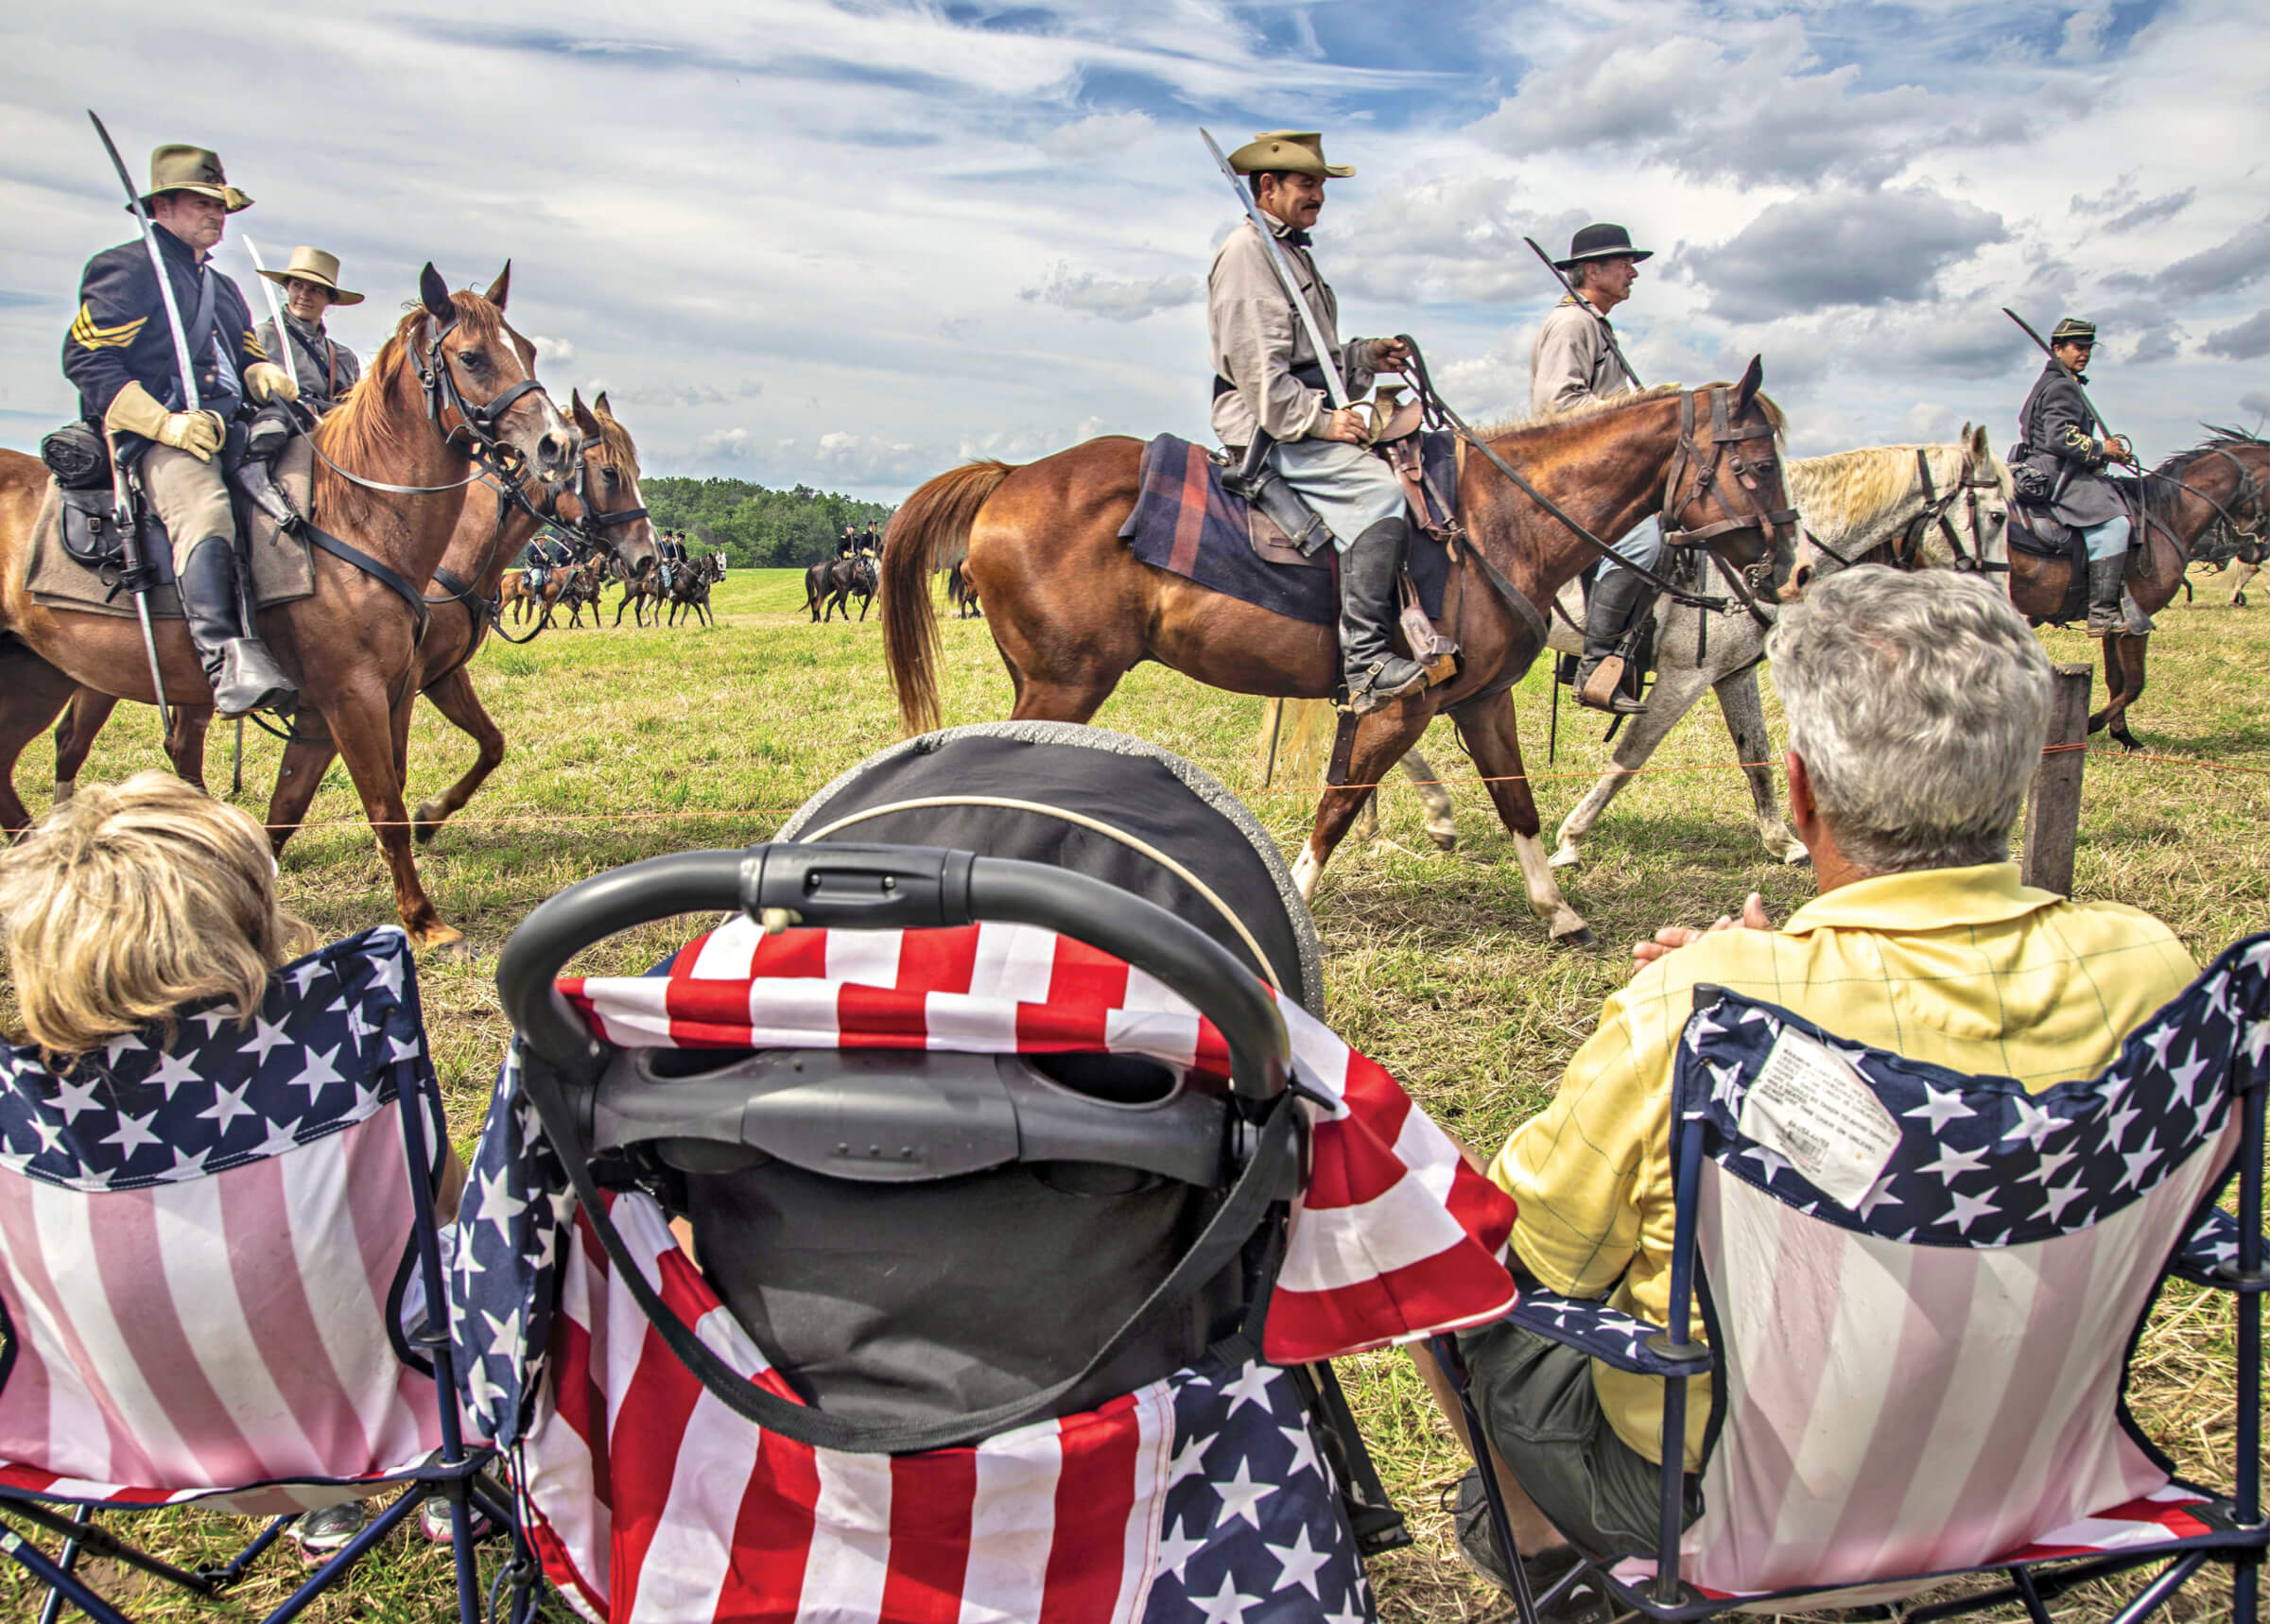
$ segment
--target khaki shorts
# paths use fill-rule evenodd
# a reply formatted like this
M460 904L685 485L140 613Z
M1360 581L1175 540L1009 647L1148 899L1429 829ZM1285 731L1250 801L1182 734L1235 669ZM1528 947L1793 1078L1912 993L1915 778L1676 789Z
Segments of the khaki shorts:
M150 444L140 461L141 481L153 509L168 530L176 573L183 566L190 548L202 540L216 536L233 540L235 533L235 519L218 458L203 463L187 453L167 445Z
M1551 1522L1579 1546L1594 1556L1655 1550L1661 1502L1660 1467L1629 1446L1607 1421L1598 1400L1589 1355L1503 1322L1458 1336L1458 1346L1467 1367L1470 1390L1486 1433L1515 1477ZM1701 1503L1697 1477L1686 1477L1682 1528L1700 1514Z

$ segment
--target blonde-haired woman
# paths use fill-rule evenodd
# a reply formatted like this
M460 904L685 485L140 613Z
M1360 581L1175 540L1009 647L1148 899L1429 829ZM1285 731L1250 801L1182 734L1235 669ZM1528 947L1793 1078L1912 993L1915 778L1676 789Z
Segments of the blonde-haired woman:
M113 786L83 787L0 855L0 936L5 940L22 1028L53 1074L67 1075L89 1054L124 1038L155 1029L162 1047L172 1048L180 1020L193 1012L250 1029L267 997L272 972L317 944L309 927L280 906L275 865L265 831L248 816L168 774L152 770ZM345 1546L367 1523L362 1504L352 1500L302 1515L291 1531L310 1560L322 1560ZM448 1148L435 1202L442 1222L453 1218L464 1176L456 1155ZM99 1067L89 1067L87 1087L100 1094L108 1083Z

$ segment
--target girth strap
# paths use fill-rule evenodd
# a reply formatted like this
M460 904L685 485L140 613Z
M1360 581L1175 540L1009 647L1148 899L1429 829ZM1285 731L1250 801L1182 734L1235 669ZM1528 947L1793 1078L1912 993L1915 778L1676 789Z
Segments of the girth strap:
M423 592L395 569L351 544L330 533L303 516L299 522L299 527L311 544L373 577L400 596L411 607L415 619L414 642L422 642L430 621Z

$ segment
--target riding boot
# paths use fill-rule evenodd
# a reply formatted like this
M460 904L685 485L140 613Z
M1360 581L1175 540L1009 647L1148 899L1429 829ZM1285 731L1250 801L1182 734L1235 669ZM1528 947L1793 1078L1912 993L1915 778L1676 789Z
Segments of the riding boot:
M1396 585L1410 534L1407 521L1400 518L1375 523L1359 536L1341 558L1341 608L1339 627L1343 675L1353 714L1364 716L1427 684L1426 668L1393 652L1392 630L1396 614Z
M2126 562L2125 553L2109 558L2089 560L2088 569L2088 609L2086 631L2088 636L2102 638L2123 631L2124 622L2121 607L2121 596Z
M262 644L241 626L234 547L227 536L209 536L193 544L176 576L186 629L212 686L217 713L226 718L267 708L285 709L296 699L297 689Z
M1617 714L1635 714L1645 710L1644 702L1631 699L1621 691L1622 663L1616 650L1650 591L1650 583L1633 570L1613 565L1592 585L1586 605L1583 652L1575 673L1575 692L1578 701L1589 707ZM1593 679L1604 661L1614 659L1614 669L1598 682Z

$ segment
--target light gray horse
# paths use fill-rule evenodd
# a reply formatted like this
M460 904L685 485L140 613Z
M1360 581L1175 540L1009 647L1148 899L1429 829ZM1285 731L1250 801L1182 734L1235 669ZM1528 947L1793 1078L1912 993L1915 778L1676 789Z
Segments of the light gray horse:
M1897 546L1920 567L1957 567L1957 546L1970 559L2007 564L2006 525L2010 492L2006 469L1990 452L1985 429L1967 424L1956 442L1864 448L1785 464L1785 487L1799 514L1801 558L1820 550L1847 561ZM1772 751L1756 674L1763 658L1764 628L1739 603L1714 613L1666 601L1658 604L1657 678L1643 713L1629 719L1618 736L1613 762L1560 825L1551 867L1579 864L1583 842L1606 808L1707 687L1716 690L1727 729L1748 782L1760 839L1768 854L1787 863L1806 862L1808 854L1779 816ZM1423 754L1414 749L1401 763L1427 807L1427 835L1442 850L1454 850L1456 836L1449 797ZM1571 582L1551 620L1551 648L1557 653L1580 652L1583 609L1578 587ZM1291 701L1317 713L1289 719L1292 736L1328 738L1329 707L1323 701ZM1351 834L1367 839L1377 834L1376 796Z

